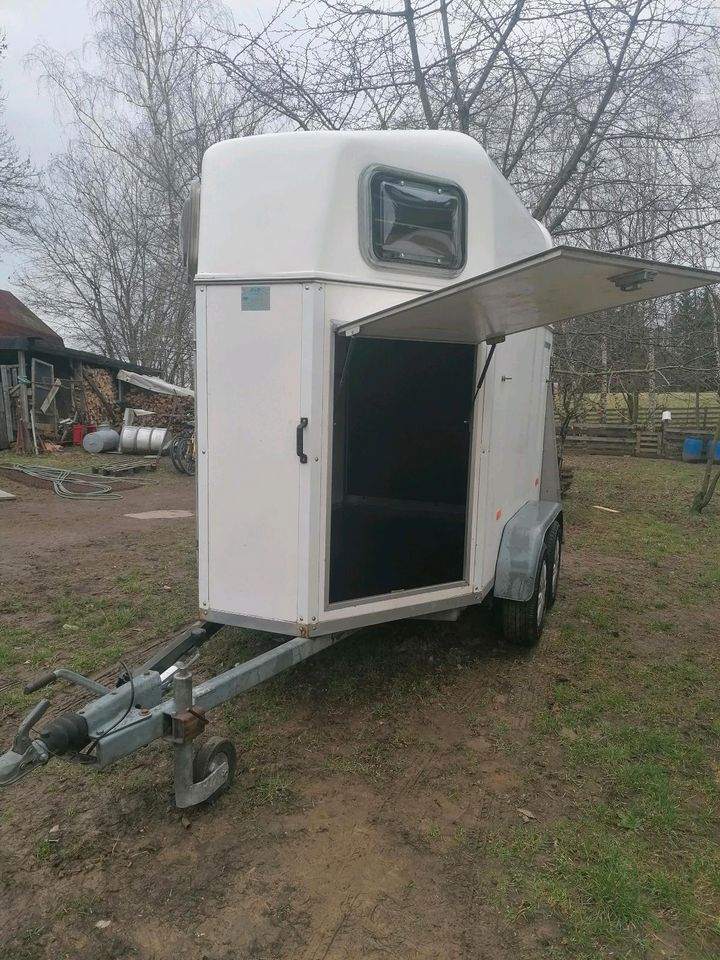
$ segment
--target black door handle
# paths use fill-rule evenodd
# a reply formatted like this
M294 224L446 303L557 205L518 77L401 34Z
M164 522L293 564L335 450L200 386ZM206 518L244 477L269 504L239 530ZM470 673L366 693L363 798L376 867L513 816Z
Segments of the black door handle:
M303 432L308 424L308 418L302 417L296 429L296 449L297 455L301 463L306 464L308 459L307 456L304 452L303 445L303 439L304 441Z

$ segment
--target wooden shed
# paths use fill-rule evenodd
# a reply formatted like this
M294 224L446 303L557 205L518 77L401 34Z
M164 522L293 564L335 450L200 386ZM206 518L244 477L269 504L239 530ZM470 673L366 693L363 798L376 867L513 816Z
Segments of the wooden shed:
M118 419L119 390L117 376L120 369L151 375L158 372L153 369L65 346L64 340L31 310L9 291L0 290L0 449L6 449L15 442L19 431L27 449L31 448L33 427L38 437L57 437L60 420L71 419L87 423Z

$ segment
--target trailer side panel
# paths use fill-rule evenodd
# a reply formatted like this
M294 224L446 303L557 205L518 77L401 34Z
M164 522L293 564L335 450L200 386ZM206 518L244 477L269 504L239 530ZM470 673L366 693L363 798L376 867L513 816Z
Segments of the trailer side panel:
M198 366L203 366L206 383L206 412L198 421L198 466L200 499L199 512L200 553L207 556L206 597L201 579L201 605L216 615L228 612L264 620L298 621L300 462L296 450L296 431L305 412L301 408L302 288L301 284L253 286L235 284L207 286L207 316L204 332L198 343Z

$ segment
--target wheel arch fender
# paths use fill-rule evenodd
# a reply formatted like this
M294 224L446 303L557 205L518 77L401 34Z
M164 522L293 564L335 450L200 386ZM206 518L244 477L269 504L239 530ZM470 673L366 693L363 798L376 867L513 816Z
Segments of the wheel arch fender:
M559 520L562 528L563 522L562 505L558 501L529 501L506 522L501 538L497 560L493 592L495 597L522 602L529 601L533 594L537 569L547 532L554 521Z

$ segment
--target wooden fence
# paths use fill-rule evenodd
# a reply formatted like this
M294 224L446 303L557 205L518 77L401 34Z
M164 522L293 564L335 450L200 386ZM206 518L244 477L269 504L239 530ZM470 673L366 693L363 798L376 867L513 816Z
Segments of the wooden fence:
M713 430L680 429L676 426L652 431L630 426L603 424L583 423L575 424L564 440L563 453L577 452L613 456L631 456L651 458L681 459L684 442L688 436L701 437L704 449L713 434Z
M673 427L685 429L714 430L720 408L716 407L702 407L698 409L691 407L657 406L655 416L655 423L659 426L663 410L669 410L672 417L671 423ZM584 413L584 424L591 424L617 426L633 426L629 411L615 406L608 406L603 418L599 407L593 405ZM651 426L649 422L649 410L640 408L637 415L637 421L635 425L649 430Z
M634 427L620 425L583 423L574 425L566 437L563 449L565 453L573 451L618 456L634 456L636 431Z

